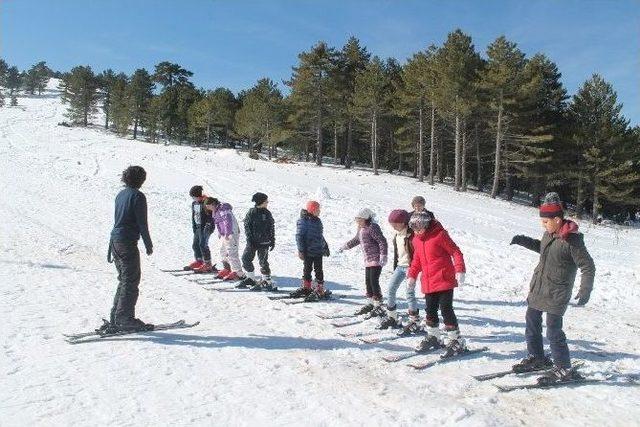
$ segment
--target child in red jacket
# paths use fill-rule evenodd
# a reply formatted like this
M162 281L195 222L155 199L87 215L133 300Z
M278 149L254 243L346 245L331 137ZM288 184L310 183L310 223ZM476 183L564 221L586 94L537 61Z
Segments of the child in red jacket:
M421 290L425 294L426 310L426 329L427 335L417 348L418 353L429 351L443 347L447 348L441 357L448 357L466 351L464 340L460 338L457 319L453 309L453 289L464 282L465 266L462 253L439 222L435 220L431 214L425 211L416 213L410 218L409 226L416 232L413 240L414 254L407 276L410 284L415 284L417 276L421 272ZM438 309L439 307L444 321L444 340L440 336Z

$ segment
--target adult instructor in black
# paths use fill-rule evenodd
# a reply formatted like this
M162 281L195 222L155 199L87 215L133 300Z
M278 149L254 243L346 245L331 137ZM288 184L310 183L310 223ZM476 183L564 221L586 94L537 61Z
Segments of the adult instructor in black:
M147 219L147 206L146 197L139 189L146 180L146 172L141 166L129 166L122 174L121 180L125 186L118 194L115 199L115 207L114 224L109 245L108 262L114 262L118 272L118 286L111 311L109 324L102 327L111 331L153 330L154 325L145 323L135 317L135 307L139 293L138 289L141 277L140 256L137 244L141 236L148 256L154 251L148 228Z

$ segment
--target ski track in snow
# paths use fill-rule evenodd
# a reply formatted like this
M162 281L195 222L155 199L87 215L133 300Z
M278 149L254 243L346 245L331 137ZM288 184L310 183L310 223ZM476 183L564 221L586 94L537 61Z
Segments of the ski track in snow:
M0 108L0 308L5 315L1 332L0 367L3 377L0 398L0 425L255 425L293 425L304 419L307 425L507 425L637 425L639 389L622 383L500 393L488 382L476 382L470 375L503 369L524 355L524 300L537 255L507 244L514 234L541 235L536 210L475 194L455 193L445 185L432 187L407 178L301 164L281 164L252 160L230 149L205 151L188 147L157 145L115 137L96 126L89 129L59 127L65 108L54 95L54 80L46 97L20 98L21 108ZM277 245L269 259L280 286L297 287L302 266L295 253L295 222L306 199L320 197L327 240L333 252L356 232L352 218L356 210L367 205L376 212L387 238L393 235L385 220L390 209L407 207L412 196L420 193L464 252L469 283L456 291L456 306L462 332L471 347L487 345L490 351L420 372L381 360L382 355L410 350L420 338L407 338L371 345L337 333L372 330L375 320L339 329L314 314L351 312L364 302L362 254L358 248L324 260L328 287L349 297L329 303L288 306L261 294L206 291L191 281L159 271L179 267L191 259L191 232L188 188L200 182L209 194L233 204L236 217L243 218L255 190L269 194L277 230ZM587 307L569 307L564 324L574 358L585 360L584 373L639 374L640 232L580 224L597 267L595 290ZM61 333L93 329L109 311L116 284L115 268L105 260L120 172L131 163L145 166L149 177L143 188L149 203L149 218L155 253L143 259L143 276L137 314L146 321L201 320L197 328L105 339L101 342L72 346L63 341ZM381 279L384 289L391 272L386 266ZM524 380L509 377L492 381L501 384ZM217 259L218 245L212 243L212 252ZM419 356L410 360L425 360L432 356Z

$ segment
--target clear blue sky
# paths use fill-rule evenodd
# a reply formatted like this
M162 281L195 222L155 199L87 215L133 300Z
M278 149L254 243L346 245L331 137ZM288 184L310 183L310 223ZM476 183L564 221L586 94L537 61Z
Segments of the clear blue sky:
M593 73L597 72L613 84L624 107L623 111L632 124L640 124L640 2L636 0L588 1L485 0L471 1L378 1L320 0L314 1L168 0L0 0L0 57L22 69L44 59L53 69L65 71L75 65L88 64L98 71L108 68L129 73L140 66L152 70L155 64L164 60L176 62L193 72L196 85L208 88L224 86L236 91L250 87L259 78L267 76L278 82L288 78L300 52L321 39L336 47L341 47L350 35L355 35L373 53L382 57L392 56L403 62L414 52L432 43L441 44L448 32L458 27L472 36L476 47L484 55L487 44L503 33L529 55L542 51L558 64L566 87L571 95Z

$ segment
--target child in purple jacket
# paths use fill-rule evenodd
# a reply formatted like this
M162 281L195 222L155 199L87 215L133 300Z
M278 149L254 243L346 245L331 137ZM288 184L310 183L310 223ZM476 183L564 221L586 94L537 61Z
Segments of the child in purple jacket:
M387 242L382 232L380 227L374 220L374 214L369 208L364 208L356 215L355 220L358 225L358 232L356 236L347 242L340 248L339 252L350 249L358 245L362 245L364 254L365 270L366 295L370 302L360 309L356 314L365 314L369 313L369 317L380 316L385 314L384 310L381 306L382 302L382 297L379 279L383 267L387 262L387 255L388 249Z
M227 281L235 281L242 280L245 276L243 272L238 249L240 229L231 207L228 203L222 203L216 198L209 197L204 200L205 209L211 214L213 223L218 230L218 234L221 241L220 250L220 255L224 268L217 274L217 278Z

